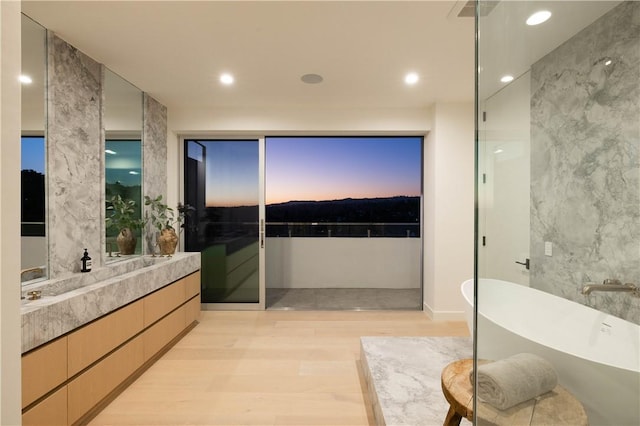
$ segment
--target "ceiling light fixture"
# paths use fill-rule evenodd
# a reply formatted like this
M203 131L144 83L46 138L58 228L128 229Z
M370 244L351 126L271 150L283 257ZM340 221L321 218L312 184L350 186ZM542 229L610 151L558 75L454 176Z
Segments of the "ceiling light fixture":
M606 66L608 66L612 64L612 60L611 59L607 59L604 64Z
M508 83L514 80L514 77L510 75L503 75L505 76L501 77L500 81L504 83Z
M417 73L413 72L411 72L406 75L404 80L407 85L413 85L417 83L419 81L419 77Z
M223 73L220 77L220 82L225 85L230 85L234 83L234 78L231 74L227 73Z
M136 171L132 171L134 170L128 172L130 173L128 174L133 175L138 175L140 174Z
M105 153L109 154L114 155L117 153L115 151L108 149L106 149L105 152Z
M20 75L19 77L19 81L23 84L31 84L32 82L32 78L27 75Z
M322 82L323 81L323 77L321 75L317 74L309 73L311 74L306 74L301 76L301 81L308 84L317 84Z
M548 20L551 16L551 12L545 10L536 12L527 18L526 23L527 25L532 26L538 25Z

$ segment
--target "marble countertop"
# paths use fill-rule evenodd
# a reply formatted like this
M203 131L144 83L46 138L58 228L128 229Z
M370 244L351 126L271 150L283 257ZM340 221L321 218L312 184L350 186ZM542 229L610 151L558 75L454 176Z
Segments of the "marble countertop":
M60 280L38 283L37 289L41 289L43 296L40 300L24 301L21 307L22 347L23 353L65 334L87 323L119 308L200 269L200 253L177 253L170 258L139 257L137 269L133 269L123 261L85 274L79 274ZM66 287L60 287L63 280ZM117 274L113 275L114 269Z

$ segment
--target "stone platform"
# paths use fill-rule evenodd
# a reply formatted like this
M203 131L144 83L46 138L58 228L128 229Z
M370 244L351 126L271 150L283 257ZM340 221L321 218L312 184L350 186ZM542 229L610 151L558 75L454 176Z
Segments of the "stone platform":
M443 395L441 387L441 372L446 365L457 359L473 358L472 339L464 337L362 337L360 359L372 404L377 425L438 426L442 425L447 413L449 405ZM471 424L463 418L462 424Z

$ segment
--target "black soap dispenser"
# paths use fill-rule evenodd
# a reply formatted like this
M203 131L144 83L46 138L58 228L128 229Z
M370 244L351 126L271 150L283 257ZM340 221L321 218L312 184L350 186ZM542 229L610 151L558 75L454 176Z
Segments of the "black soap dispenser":
M83 256L81 259L82 265L81 272L90 272L91 270L92 263L91 258L88 254L88 252L86 248L85 247Z

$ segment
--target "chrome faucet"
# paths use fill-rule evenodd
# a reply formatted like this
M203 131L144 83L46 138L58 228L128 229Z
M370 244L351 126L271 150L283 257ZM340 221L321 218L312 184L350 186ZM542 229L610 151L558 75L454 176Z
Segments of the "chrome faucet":
M583 287L581 293L584 295L588 295L594 291L621 292L631 292L633 296L640 297L640 289L636 285L631 283L627 283L623 284L620 280L616 279L605 279L602 284L588 284Z

